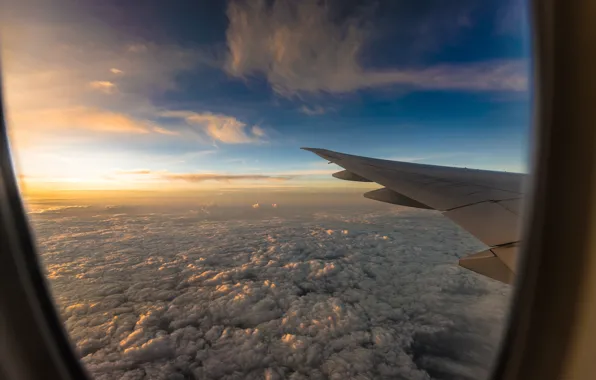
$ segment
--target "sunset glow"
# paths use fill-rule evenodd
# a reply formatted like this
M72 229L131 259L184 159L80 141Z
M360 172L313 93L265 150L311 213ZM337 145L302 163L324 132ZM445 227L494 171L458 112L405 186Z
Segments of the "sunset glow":
M379 162L335 153L435 165L526 172L530 123L530 50L525 5L521 0L349 0L142 0L7 0L0 11L0 27L3 92L12 156L40 268L74 352L92 379L188 379L225 380L238 379L487 379L498 355L512 293L511 286L480 274L493 271L513 275L512 256L492 256L479 264L479 274L458 265L459 260L481 251L484 258L491 247L511 252L520 244L514 231L523 199L517 186L524 176ZM47 369L56 355L38 355L31 360ZM18 234L17 254L22 246L26 234ZM60 359L67 353L61 343Z
M365 56L366 47L372 42L368 28L351 20L338 24L332 22L327 10L307 2L290 22L285 18L290 6L278 4L268 14L232 1L223 11L227 17L227 25L195 26L192 32L174 40L161 33L142 33L143 25L158 16L149 11L126 30L108 27L111 5L100 7L71 6L60 11L44 2L14 7L2 20L3 64L8 118L18 174L29 189L105 189L249 187L344 186L328 176L339 168L325 165L298 148L302 146L315 146L385 158L448 165L521 171L525 168L524 127L527 122L527 75L524 49L508 35L485 37L492 44L510 43L511 47L501 58L478 55L472 63L445 48L442 59L436 54L421 54L414 65L402 59L413 54L406 46L384 58L384 69L375 68L377 56ZM455 35L475 26L452 26ZM457 101L457 108L448 106L450 101ZM41 12L30 12L34 4Z

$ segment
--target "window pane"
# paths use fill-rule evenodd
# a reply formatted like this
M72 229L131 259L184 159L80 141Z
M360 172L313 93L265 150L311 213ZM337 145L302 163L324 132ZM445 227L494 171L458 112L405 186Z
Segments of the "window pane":
M349 379L483 379L490 373L507 316L516 256L490 247L519 243L519 216L526 161L530 113L528 82L529 38L522 1L376 1L270 1L100 2L59 0L51 3L30 1L9 3L2 12L2 53L11 141L25 201L52 293L79 358L96 379L155 379ZM398 164L315 151L321 158L298 148L311 147L405 163ZM480 251L491 269L470 261L457 265L459 260ZM385 191L361 195L385 187Z

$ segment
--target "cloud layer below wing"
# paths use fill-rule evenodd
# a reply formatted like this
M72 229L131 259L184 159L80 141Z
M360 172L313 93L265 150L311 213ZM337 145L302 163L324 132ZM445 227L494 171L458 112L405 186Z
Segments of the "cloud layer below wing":
M397 208L389 211L367 212L367 208L327 212L268 205L230 209L206 205L193 212L121 214L116 206L100 212L82 208L62 208L33 216L42 251L42 256L54 293L69 332L85 364L96 379L186 378L207 379L331 379L449 378L478 379L486 375L497 346L508 299L508 288L456 267L457 257L481 248L474 239L436 213Z

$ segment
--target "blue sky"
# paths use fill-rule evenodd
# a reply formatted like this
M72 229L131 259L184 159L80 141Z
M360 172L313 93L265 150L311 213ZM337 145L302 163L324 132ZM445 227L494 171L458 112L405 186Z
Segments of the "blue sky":
M9 113L20 172L37 183L60 183L75 187L153 186L163 182L182 182L195 185L235 183L274 185L322 181L332 169L298 147L311 146L376 157L436 164L516 171L525 171L530 118L528 85L529 45L523 1L375 1L185 1L77 2L62 0L51 5L33 2L15 3L3 17L3 50ZM226 176L225 182L213 182L217 175Z

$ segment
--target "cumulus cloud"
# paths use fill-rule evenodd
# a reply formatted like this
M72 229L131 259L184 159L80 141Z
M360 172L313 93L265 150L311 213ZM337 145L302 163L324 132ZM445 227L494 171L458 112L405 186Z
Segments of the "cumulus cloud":
M362 19L350 18L340 22L332 16L327 3L311 0L296 2L284 0L267 1L261 0L253 2L230 1L227 12L230 23L227 32L228 55L225 68L232 76L245 77L256 74L264 75L275 90L282 95L289 96L302 93L315 93L319 92L344 93L366 88L399 85L407 87L447 90L486 91L524 91L527 87L527 77L525 63L521 61L496 61L454 65L442 65L412 69L388 69L384 70L368 69L361 64L360 56L371 32Z
M277 217L251 212L251 220L229 214L225 208L212 208L212 214L139 212L90 214L89 218L68 218L68 214L33 214L42 259L67 329L82 360L95 379L179 378L216 379L387 379L400 378L415 379L446 378L477 379L486 376L497 347L509 292L506 286L455 266L459 256L485 248L438 213L400 208L376 212L342 206L340 211L270 209Z
M119 75L125 73L121 70L116 68L112 68L111 67L110 72L114 74Z
M161 113L161 117L179 118L184 119L187 123L201 127L202 131L215 140L220 142L232 144L251 143L262 141L265 136L265 131L259 126L250 126L234 117L206 112L200 113L189 111L166 111Z

